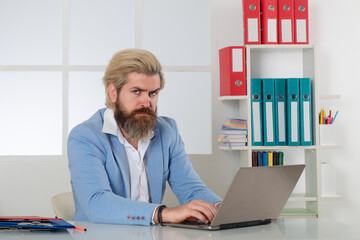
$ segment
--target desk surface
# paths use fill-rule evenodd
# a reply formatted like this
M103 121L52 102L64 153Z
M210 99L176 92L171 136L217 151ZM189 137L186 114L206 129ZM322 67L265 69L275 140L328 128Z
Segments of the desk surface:
M317 218L302 219L298 218L294 219L281 219L274 223L261 226L233 229L217 231L208 231L156 226L135 226L102 224L97 224L85 222L76 222L75 225L87 228L87 232L81 232L73 230L58 232L0 232L0 239L12 240L29 239L39 240L46 239L50 239L54 240L59 239L64 240L68 239L83 240L91 239L96 240L116 239L139 240L156 240L161 239L184 240L189 239L193 240L214 239L293 239L360 239L360 230L345 225L329 219L315 219Z

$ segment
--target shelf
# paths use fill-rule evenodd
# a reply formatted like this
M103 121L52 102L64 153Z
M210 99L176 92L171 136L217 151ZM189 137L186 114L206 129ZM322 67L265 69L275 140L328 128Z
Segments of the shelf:
M314 46L310 44L309 45L307 44L265 44L257 45L253 44L255 45L246 45L245 44L246 48L257 49L305 49L310 48L308 49L314 48Z
M320 145L316 147L319 149L341 149L341 145Z
M248 96L220 96L218 99L222 101L223 100L247 100L248 98Z
M300 44L269 45L263 44L261 45L246 45L246 64L247 90L248 96L225 96L219 97L219 101L226 100L240 100L239 105L241 115L247 118L249 139L248 146L235 147L219 146L219 149L227 151L240 151L240 165L250 167L252 164L252 151L282 151L294 156L294 162L298 156L307 165L303 175L305 188L304 193L292 194L288 200L291 204L288 206L300 208L285 208L281 214L281 217L319 217L319 211L322 201L342 200L342 197L334 194L334 196L320 196L319 190L323 181L319 168L321 151L341 148L339 144L329 145L320 145L320 128L318 122L312 122L312 134L313 145L309 146L253 146L250 138L252 131L251 126L252 114L251 110L252 106L251 99L251 78L274 78L305 77L311 79L312 96L312 105L313 113L319 109L319 103L323 104L329 100L336 100L341 99L341 95L337 94L318 94L315 90L319 80L316 74L316 46L311 44L308 45ZM313 115L313 121L318 119Z
M320 95L319 98L319 100L332 100L341 99L341 95Z
M290 149L314 150L318 149L320 150L337 149L341 149L341 145L319 145L317 146L314 145L310 146L247 146L235 147L231 147L231 150L249 150L249 149L254 150L292 150ZM219 146L219 149L224 150L230 150L228 147Z
M315 150L316 148L317 147L313 145L311 146L251 146L251 149L254 150L281 150L298 149L302 149Z
M315 218L319 215L318 214L314 212L304 208L284 208L280 215L280 218L300 217L309 218Z
M320 200L325 201L332 201L336 200L334 201L342 200L343 198L343 196L337 195L333 195L329 196L322 196L321 195Z
M291 194L291 195L288 201L295 202L314 201L316 201L319 199L315 196L310 196L306 194L301 193L297 193L295 194Z
M219 149L222 150L228 150L226 151L233 150L249 150L249 146L234 147L230 147L232 148L230 150L229 147L219 146Z
M294 149L299 150L297 149L310 150L314 150L320 147L312 146L247 146L235 147L231 147L231 150L271 150L287 150ZM219 149L224 150L230 150L229 147L227 147L219 146ZM322 146L319 148L329 148L333 147L334 149L334 146Z

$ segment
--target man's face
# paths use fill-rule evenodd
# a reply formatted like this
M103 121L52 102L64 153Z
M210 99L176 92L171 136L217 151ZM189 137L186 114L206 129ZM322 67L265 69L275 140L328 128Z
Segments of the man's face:
M115 103L115 108L114 115L118 124L131 139L144 139L152 137L152 132L156 123L156 110L158 98L158 94L160 90L160 78L158 74L150 76L143 74L134 72L127 75L127 82L121 89L117 97L117 101Z

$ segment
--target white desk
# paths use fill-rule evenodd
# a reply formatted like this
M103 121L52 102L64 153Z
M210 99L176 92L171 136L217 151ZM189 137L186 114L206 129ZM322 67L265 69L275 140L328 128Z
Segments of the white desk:
M244 239L248 240L255 239L360 239L360 229L352 228L332 220L311 218L312 219L279 219L276 223L260 226L234 229L217 231L208 231L155 226L148 227L146 226L133 226L121 225L99 224L84 222L76 222L75 225L87 228L87 232L82 232L71 230L60 232L0 232L0 239L13 240L27 239L34 240L58 240L74 239L77 240L86 240L90 239L97 240L116 239L120 240L124 239L129 240L168 240L180 240L227 239L231 240L236 239Z

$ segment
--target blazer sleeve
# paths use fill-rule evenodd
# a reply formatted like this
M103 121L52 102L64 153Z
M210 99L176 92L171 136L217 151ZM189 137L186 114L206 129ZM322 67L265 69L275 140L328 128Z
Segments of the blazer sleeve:
M131 224L150 225L152 220L152 216L154 209L159 205L145 202L137 202L119 195L115 194L112 190L106 168L108 153L104 143L96 132L88 126L80 125L73 129L69 136L68 143L68 152L69 166L74 197L75 202L76 212L73 220L89 221L100 223L125 224Z
M185 151L184 144L178 131L176 122L172 119L171 125L173 130L171 135L173 135L170 147L169 160L169 177L168 181L171 188L181 204L194 200L198 199L215 204L223 200L207 187L202 181L199 176L194 169Z

